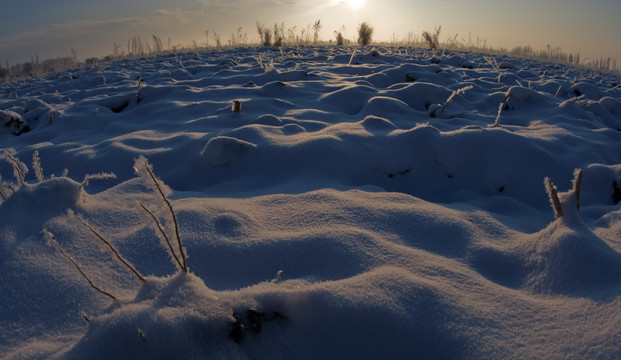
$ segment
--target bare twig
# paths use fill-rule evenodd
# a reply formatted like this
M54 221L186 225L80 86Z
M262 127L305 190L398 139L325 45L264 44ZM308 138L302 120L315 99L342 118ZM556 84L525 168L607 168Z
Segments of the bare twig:
M173 249L172 245L169 238L162 227L156 216L142 203L140 203L140 206L151 216L159 231L164 238L168 246L170 252L173 257L181 269L183 270L183 266L181 262Z
M577 209L580 209L580 201L582 182L583 177L583 173L582 169L576 169L574 173L574 180L573 184L574 186L574 192L576 197Z
M84 187L88 185L90 181L95 180L99 180L116 179L116 175L113 173L109 173L101 172L103 173L91 174L86 174L84 178L80 185L79 190L81 191Z
M67 254L53 238L52 239L51 233L47 233L47 239L51 244L55 246L58 251L73 264L81 275L86 279L90 286L99 292L109 297L113 300L118 300L115 296L103 290L94 284L91 280L84 272L73 258ZM83 315L86 321L89 322L91 321L84 315Z
M559 218L563 216L563 214L561 204L558 196L556 187L552 182L550 178L546 177L545 180L545 186L550 198L550 200L553 206L556 218Z
M43 182L45 179L43 174L43 170L41 164L38 151L36 149L33 153L33 163L32 165L36 175L38 182Z
M74 212L74 216L86 227L100 240L105 244L106 244L119 261L125 265L141 282L145 282L146 280L127 260L123 258L115 247L107 240L101 235L91 226L87 222L82 219L76 214Z
M4 202L8 197L4 190L5 186L3 182L2 181L2 177L0 173L0 196Z
M24 171L22 170L21 163L18 159L12 156L9 152L5 150L5 155L14 168L14 173L18 181L19 185L24 185L25 181Z
M187 262L187 258L184 252L180 235L178 223L177 218L170 202L164 193L158 181L149 166L145 162L145 166L148 173L156 187L160 195L166 204L171 214L173 220L177 244L181 258L182 265L182 269L184 272L188 272Z
M491 127L495 127L499 126L500 119L502 111L505 105L505 101L501 102L499 106L498 111L496 118L494 122L491 126Z

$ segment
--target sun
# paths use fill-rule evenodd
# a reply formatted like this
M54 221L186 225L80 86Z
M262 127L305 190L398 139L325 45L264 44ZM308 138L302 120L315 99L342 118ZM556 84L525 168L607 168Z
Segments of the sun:
M366 1L364 0L346 0L347 5L352 8L354 9L358 9L362 8L365 4Z

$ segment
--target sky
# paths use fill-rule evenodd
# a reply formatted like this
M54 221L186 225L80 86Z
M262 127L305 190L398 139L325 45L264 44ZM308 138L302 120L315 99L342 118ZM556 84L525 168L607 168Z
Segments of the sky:
M421 0L196 0L53 0L1 0L3 16L0 22L0 61L3 65L29 61L33 58L45 59L71 55L74 48L81 62L90 57L101 57L112 54L116 43L121 51L126 51L128 39L138 36L152 45L154 34L166 44L189 46L194 42L199 45L215 45L214 34L218 34L223 44L240 28L249 42L258 42L257 22L267 25L282 24L298 33L320 19L322 26L320 40L334 39L334 30L342 31L346 38L356 40L356 27L365 20L374 27L373 41L404 40L410 33L418 39L423 31L431 31L441 25L440 41L455 38L459 41L510 49L516 46L530 46L536 50L546 49L547 45L566 53L580 53L583 62L596 58L614 58L621 64L621 0L579 0L441 0L437 1Z

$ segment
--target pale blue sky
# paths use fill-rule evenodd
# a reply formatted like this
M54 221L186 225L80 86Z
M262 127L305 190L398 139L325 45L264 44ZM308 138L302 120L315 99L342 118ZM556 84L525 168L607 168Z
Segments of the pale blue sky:
M166 41L169 37L173 44L188 45L194 40L200 44L205 44L204 31L218 32L223 42L241 26L249 41L257 41L256 21L269 25L284 22L287 29L297 25L297 32L318 20L324 25L320 35L323 40L334 39L333 32L345 26L345 36L354 40L357 24L367 20L375 29L374 40L390 41L393 36L401 40L410 32L417 36L424 30L433 30L438 24L442 26L441 40L457 35L458 39L486 40L488 46L510 48L517 45L529 45L538 50L550 45L565 52L580 52L582 59L597 57L614 57L621 63L621 0L578 1L574 0L441 0L437 1L421 0L318 0L312 1L290 0L180 0L176 1L154 0L30 0L6 1L1 7L4 15L0 24L0 60L4 63L7 59L12 63L26 61L36 54L42 59L72 54L70 48L76 49L81 60L91 56L111 55L114 42L125 45L129 38L138 35L149 42L154 34ZM353 5L362 2L362 6L355 9Z

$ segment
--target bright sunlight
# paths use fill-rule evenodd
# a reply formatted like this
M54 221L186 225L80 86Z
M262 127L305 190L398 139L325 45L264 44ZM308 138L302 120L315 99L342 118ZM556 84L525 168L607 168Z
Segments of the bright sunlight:
M346 1L348 5L349 6L354 9L358 9L363 7L364 6L366 1L364 0L348 0Z
M356 10L361 8L365 5L366 1L367 0L333 0L333 3L346 5L351 8Z
M359 9L364 6L365 0L347 0L347 5L355 9Z

